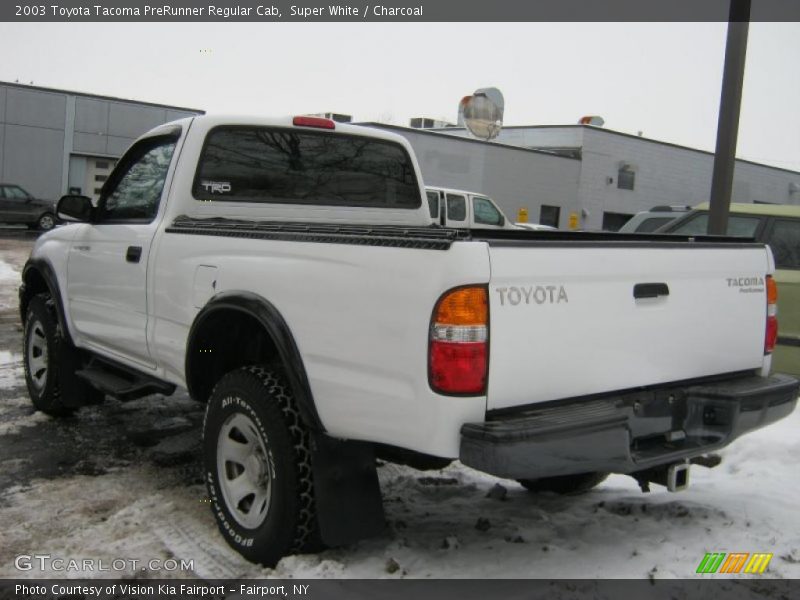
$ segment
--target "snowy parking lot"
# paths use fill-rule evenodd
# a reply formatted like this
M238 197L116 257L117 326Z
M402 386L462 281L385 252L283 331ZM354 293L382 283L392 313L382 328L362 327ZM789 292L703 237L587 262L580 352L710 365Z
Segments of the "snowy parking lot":
M226 545L215 525L200 475L200 426L204 410L181 392L168 399L157 395L124 404L107 398L103 405L84 408L68 419L57 420L33 411L25 387L16 294L20 271L33 243L30 236L18 233L0 235L0 533L0 577L79 576L64 572L16 569L16 556L38 554L77 559L182 560L192 563L192 570L143 574L157 577L436 578L691 578L706 552L763 552L775 554L763 578L800 578L800 467L800 411L772 427L742 438L722 453L723 463L714 469L692 468L690 489L674 495L655 485L651 494L642 494L632 478L613 475L591 493L570 497L529 493L515 482L498 480L455 463L440 471L422 472L385 463L379 469L388 526L384 536L316 554L286 557L273 570L251 565Z

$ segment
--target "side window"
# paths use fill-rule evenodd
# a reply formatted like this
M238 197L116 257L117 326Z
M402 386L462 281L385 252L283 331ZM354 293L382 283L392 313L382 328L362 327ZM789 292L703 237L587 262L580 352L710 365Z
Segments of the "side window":
M427 191L426 193L429 207L429 212L432 219L438 219L439 215L439 196L438 192Z
M758 217L752 216L737 215L731 214L729 218L727 234L731 236L744 237L754 237L757 231L762 219ZM708 213L700 213L679 225L675 228L669 231L669 233L688 235L706 235L708 224Z
M161 137L144 140L132 148L123 158L118 170L114 172L99 202L99 221L124 221L149 222L155 217L161 195L177 140L175 136Z
M707 213L700 213L688 217L687 220L673 228L668 232L671 233L685 235L704 235L707 233L708 217Z
M446 198L447 208L447 219L453 221L466 221L466 200L464 196L448 194Z
M653 232L674 219L671 217L654 217L643 220L635 230L635 231L641 233L648 233Z
M9 199L25 200L31 197L23 189L17 186L5 186L5 197Z
M491 201L486 198L478 197L473 197L473 208L475 223L480 224L498 226L503 225L503 218L501 214L492 203Z
M777 219L774 223L771 233L767 241L773 253L777 268L800 269L800 220L786 219Z

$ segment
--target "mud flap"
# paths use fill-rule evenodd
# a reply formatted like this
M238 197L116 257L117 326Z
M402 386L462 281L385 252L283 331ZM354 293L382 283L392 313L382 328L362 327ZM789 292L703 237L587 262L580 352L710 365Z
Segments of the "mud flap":
M351 543L364 538L380 535L386 529L382 500L372 445L364 442L339 440L320 433L312 433L312 465L317 516L322 541L328 546L337 546Z

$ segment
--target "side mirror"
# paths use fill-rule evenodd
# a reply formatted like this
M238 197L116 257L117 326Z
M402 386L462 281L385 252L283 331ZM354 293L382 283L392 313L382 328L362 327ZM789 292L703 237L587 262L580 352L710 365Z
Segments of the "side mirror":
M58 218L66 222L91 222L94 212L94 208L91 201L88 197L80 195L65 195L60 198L56 207L56 211Z

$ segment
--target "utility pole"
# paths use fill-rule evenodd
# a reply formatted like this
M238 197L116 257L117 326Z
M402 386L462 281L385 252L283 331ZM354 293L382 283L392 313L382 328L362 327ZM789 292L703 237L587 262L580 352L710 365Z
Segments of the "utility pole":
M740 110L745 64L751 0L730 0L730 9L718 123L716 147L711 188L708 234L726 235L734 172Z

